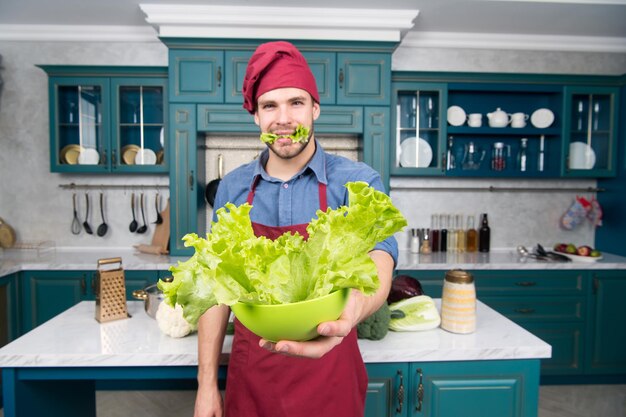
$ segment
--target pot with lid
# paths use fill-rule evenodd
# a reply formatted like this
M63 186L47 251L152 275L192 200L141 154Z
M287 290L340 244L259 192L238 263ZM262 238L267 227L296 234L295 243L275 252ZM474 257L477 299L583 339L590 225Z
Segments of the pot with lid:
M156 313L158 309L160 304L164 300L164 295L162 291L158 288L156 283L147 286L142 289L133 291L133 298L144 301L144 308L147 314L152 318L156 318ZM171 277L167 277L162 280L166 282L170 282L174 279Z

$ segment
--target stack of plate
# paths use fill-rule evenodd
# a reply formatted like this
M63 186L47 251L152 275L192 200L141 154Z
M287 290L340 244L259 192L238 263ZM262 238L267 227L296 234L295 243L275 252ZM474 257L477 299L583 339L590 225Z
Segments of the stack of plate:
M155 152L147 148L145 148L138 151L135 156L134 163L137 165L152 165L156 164L157 158Z
M421 168L429 166L432 160L433 154L432 149L428 142L422 138L410 137L401 142L400 165L403 167L419 167Z
M121 152L122 162L127 165L131 165L135 164L135 160L136 156L140 150L141 149L139 146L130 144L132 145L127 145L122 148Z
M93 148L82 148L78 157L78 164L83 165L97 165L100 160L100 156L97 150Z
M67 164L74 165L78 163L78 159L81 152L81 146L76 144L72 144L66 146L61 149L60 156L60 164Z

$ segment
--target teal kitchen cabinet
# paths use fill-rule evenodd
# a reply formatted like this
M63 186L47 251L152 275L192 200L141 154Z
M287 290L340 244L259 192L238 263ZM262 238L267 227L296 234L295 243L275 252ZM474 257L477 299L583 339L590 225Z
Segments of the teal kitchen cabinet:
M21 333L27 332L53 317L61 313L81 301L95 299L95 287L96 271L25 271L20 273L21 287L21 300L22 320ZM157 282L157 271L135 270L131 271L125 270L126 294L128 300L132 300L132 290L144 288L148 284Z
M502 417L537 417L538 403L539 361L529 360L502 360L498 361L476 361L367 364L369 381L366 400L365 416L380 417L394 416L419 417L483 417L487 415Z
M408 400L408 416L415 417L482 417L487 416L510 417L537 417L538 404L539 361L529 360L503 360L499 361L482 361L410 363L411 381Z
M623 351L626 344L626 327L623 322L626 317L626 304L623 299L626 289L626 271L595 271L592 275L590 298L589 319L590 331L589 346L586 364L588 374L626 374L626 358Z
M495 310L545 341L552 346L552 357L541 361L541 375L565 375L580 374L584 373L587 313L587 294L588 276L586 272L571 270L505 270L501 271L475 270L470 272L474 275L478 298ZM427 271L405 270L396 273L411 275L419 280L425 293L432 297L440 298L445 271Z
M224 51L193 49L169 49L169 87L170 91L169 102L174 103L222 103L224 99Z
M368 363L366 365L368 376L368 383L365 408L365 417L386 417L407 416L409 388L409 366L405 363Z
M584 87L566 87L564 104L565 128L562 153L566 156L563 161L563 172L565 176L588 177L600 178L614 176L616 172L617 158L617 131L619 119L619 89L615 87Z
M373 106L382 105L389 106L391 99L391 55L384 53L358 53L337 53L337 60L338 73L337 78L337 95L336 104L341 105L358 105Z
M167 122L167 69L160 67L129 67L53 66L39 66L49 75L50 172L73 173L165 173L168 169L166 154L168 145L164 135Z
M18 274L16 273L0 277L0 306L3 306L0 309L0 347L4 346L19 336L19 310L18 287Z
M392 77L393 118L395 126L392 130L390 161L392 175L405 176L435 176L497 178L534 178L589 177L599 178L614 176L616 171L617 131L620 89L618 77L566 76L526 74L435 73L421 72L393 72ZM505 112L509 122L502 127L490 127L488 115L498 110ZM469 114L481 114L481 125L468 126ZM515 126L510 122L513 113L521 113L526 122Z

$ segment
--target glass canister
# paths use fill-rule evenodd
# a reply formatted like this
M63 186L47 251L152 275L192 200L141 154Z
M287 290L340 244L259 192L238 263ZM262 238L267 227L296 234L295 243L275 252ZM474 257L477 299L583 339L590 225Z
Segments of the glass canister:
M504 142L497 142L493 144L491 167L492 165L492 170L497 171L503 171L506 167L505 157L504 152Z
M441 328L453 333L465 334L474 332L476 328L476 293L473 275L469 272L458 269L449 270L445 275L441 305Z

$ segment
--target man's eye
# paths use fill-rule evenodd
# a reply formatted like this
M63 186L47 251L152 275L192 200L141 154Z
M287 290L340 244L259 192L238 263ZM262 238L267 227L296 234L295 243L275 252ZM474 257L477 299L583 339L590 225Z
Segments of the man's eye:
M274 105L272 104L263 104L262 107L264 109L270 109L274 107Z

